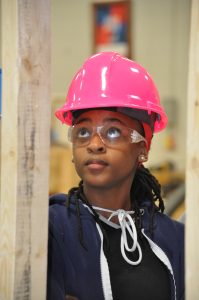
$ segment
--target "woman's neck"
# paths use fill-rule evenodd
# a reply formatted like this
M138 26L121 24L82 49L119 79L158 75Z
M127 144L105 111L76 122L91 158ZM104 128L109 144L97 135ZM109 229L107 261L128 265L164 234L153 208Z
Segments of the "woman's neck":
M130 190L128 189L122 189L121 187L117 189L116 188L112 189L105 189L92 187L85 185L84 184L83 190L86 198L89 203L93 206L104 208L112 210L124 209L125 210L131 210L132 208L131 200L130 195Z

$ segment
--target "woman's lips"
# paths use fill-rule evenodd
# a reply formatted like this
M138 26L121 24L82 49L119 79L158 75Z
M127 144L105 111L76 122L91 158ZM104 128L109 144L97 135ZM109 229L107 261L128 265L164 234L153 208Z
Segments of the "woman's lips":
M86 167L87 165L88 169L93 170L100 170L107 166L108 165L105 161L101 160L90 159L90 161L89 159L86 163Z

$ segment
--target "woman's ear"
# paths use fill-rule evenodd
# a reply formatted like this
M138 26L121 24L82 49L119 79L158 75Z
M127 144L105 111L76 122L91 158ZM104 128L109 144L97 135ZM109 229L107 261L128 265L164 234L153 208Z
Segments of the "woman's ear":
M138 157L138 161L139 163L143 163L147 161L148 160L148 156L144 155L145 154L140 154Z
M144 143L143 143L140 148L140 154L138 156L138 162L141 163L146 162L148 159L148 152L146 148L146 144Z

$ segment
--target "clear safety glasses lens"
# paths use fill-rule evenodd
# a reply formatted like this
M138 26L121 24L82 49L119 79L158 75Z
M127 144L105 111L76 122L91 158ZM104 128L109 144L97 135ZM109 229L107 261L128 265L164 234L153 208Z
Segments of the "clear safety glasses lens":
M68 129L68 140L76 146L79 147L87 146L90 143L93 136L97 134L100 138L103 143L107 146L112 146L117 147L121 145L123 143L138 143L142 141L147 142L145 138L135 130L127 127L120 124L115 125L111 124L101 126L93 127L89 125L86 125L78 124L73 126Z

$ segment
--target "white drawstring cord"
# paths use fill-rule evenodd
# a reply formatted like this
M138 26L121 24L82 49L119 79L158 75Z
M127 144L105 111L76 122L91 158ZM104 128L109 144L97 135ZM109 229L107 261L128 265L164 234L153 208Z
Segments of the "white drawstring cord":
M102 211L111 212L111 214L107 221L110 221L115 215L116 217L117 215L121 230L121 241L120 246L122 255L126 262L127 262L132 265L137 265L141 262L142 258L142 252L141 248L137 239L137 232L136 227L132 219L131 214L134 214L134 211L126 211L122 209L118 209L117 211L113 211L108 209L101 208L93 206L93 209ZM138 259L135 261L129 259L126 254L125 251L129 252L133 252L137 249L136 248L138 249ZM129 247L127 239L127 236L126 231L128 231L133 243L132 247Z

